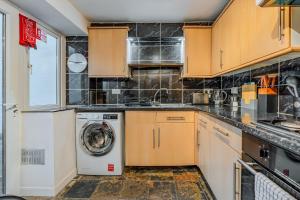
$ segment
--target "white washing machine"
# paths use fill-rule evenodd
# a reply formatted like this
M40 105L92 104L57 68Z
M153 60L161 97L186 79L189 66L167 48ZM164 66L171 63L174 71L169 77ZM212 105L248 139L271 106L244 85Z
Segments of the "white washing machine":
M123 143L124 135L124 117L123 113L97 113L87 112L85 113L77 113L76 118L76 140L77 162L77 166L78 174L89 175L121 175L123 170L124 163L123 154Z

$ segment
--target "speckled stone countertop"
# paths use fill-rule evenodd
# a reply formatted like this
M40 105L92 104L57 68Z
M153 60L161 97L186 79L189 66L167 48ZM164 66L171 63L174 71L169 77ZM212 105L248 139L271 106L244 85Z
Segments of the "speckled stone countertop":
M200 111L229 124L238 128L247 133L255 136L261 139L269 142L292 152L300 156L300 134L295 133L291 132L288 134L280 134L273 131L259 128L254 124L260 119L270 119L278 117L278 115L258 116L256 111L247 109L239 108L235 109L229 106L224 106L218 107L214 106L198 105L183 104L171 105L173 104L168 105L167 105L153 107L149 106L136 106L114 105L89 106L77 107L72 107L78 112L121 112L133 110L152 110L167 111L171 110L182 111ZM284 115L279 117L285 117Z

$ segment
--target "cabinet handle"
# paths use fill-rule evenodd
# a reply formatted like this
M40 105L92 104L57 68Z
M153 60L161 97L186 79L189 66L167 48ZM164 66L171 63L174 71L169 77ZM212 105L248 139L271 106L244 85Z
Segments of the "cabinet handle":
M188 70L189 72L188 68L189 69L188 56L186 58L186 70L188 75Z
M206 121L199 119L199 121L206 125L208 123Z
M155 149L155 129L153 127L153 149Z
M197 130L197 145L200 146L200 130Z
M160 126L158 129L158 148L160 148Z
M171 120L169 121L175 120L180 121L181 120L185 120L185 117L180 116L176 117L177 116L173 117L167 117L167 120Z
M241 171L239 166L238 168L238 163L235 162L234 165L234 190L235 198L236 200L240 200L240 196L241 194L240 190L241 182L240 183L241 179Z
M282 37L283 38L285 34L284 35L285 23L285 8L283 7L279 7L279 28L278 26L279 30L279 38L278 36L279 41L282 41Z
M223 131L222 131L218 128L214 127L215 130L219 133L227 137L229 137L229 134Z
M220 67L222 70L223 64L223 50L220 50Z
M206 124L204 124L201 122L199 122L199 126L201 126L201 127L206 129L207 128Z

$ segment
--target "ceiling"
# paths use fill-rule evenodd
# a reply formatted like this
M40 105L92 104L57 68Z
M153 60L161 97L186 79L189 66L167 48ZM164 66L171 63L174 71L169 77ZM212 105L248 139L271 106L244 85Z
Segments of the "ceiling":
M213 21L221 11L229 0L69 0L80 12L92 22L179 22L202 21Z

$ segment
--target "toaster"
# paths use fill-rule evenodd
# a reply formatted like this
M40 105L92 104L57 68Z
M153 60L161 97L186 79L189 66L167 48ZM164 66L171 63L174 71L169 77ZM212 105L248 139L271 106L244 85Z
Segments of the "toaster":
M206 93L201 92L203 93L198 92L200 93L193 93L192 96L192 104L198 105L196 104L208 105L209 103L209 95L210 94Z

